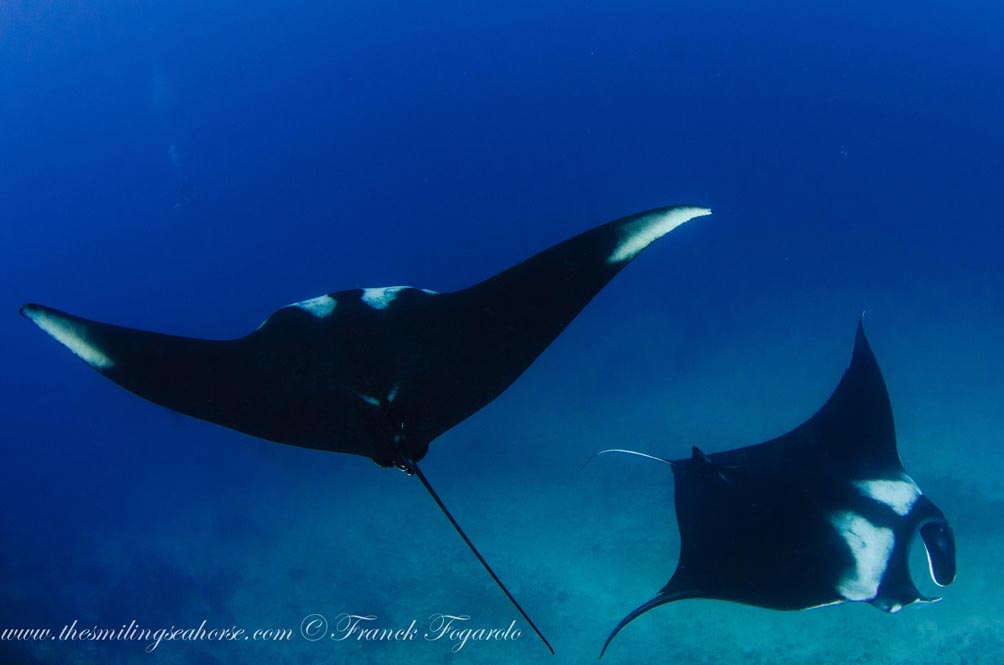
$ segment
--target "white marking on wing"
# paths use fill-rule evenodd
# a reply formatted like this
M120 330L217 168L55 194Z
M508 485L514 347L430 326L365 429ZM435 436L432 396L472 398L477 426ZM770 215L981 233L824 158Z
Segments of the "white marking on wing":
M385 309L396 299L399 292L410 287L404 286L395 286L391 287L365 288L362 293L361 300L374 309Z
M711 209L693 206L691 207L676 207L642 217L628 224L623 230L619 243L608 259L608 263L616 263L632 259L653 242L681 225L697 217L711 215Z
M859 481L853 483L854 487L863 495L889 507L901 516L906 516L922 493L918 486L909 476L902 474L901 480L887 480L883 479Z
M392 286L390 287L384 287L364 288L361 298L362 301L374 309L386 309L398 296L402 291L409 290L420 290L424 293L435 296L437 292L426 289L416 289L410 286Z
M328 294L317 297L292 304L312 314L318 318L324 318L331 315L337 305L337 301Z
M859 514L847 511L841 511L831 514L830 519L831 523L846 543L854 559L854 564L843 576L838 584L837 590L845 599L853 601L868 601L876 597L895 543L894 532L890 529L876 526Z
M86 339L86 333L81 327L70 320L61 316L53 314L41 308L31 307L25 309L25 315L43 330L91 366L97 369L105 369L113 366L114 362L101 350Z

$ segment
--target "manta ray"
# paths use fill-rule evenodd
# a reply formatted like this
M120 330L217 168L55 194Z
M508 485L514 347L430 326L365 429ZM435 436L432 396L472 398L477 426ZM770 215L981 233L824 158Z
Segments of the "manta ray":
M707 455L695 446L689 459L672 460L626 450L601 451L636 454L670 464L675 481L675 505L681 540L679 563L669 582L651 599L627 615L608 636L600 657L625 625L658 606L685 599L717 599L777 610L799 610L861 600L892 614L913 603L941 600L922 596L911 579L907 560L912 540L918 532L926 548L931 577L938 586L951 585L956 575L954 535L942 511L929 500L905 471L898 455L891 402L880 369L859 321L850 365L831 397L815 415L791 432L757 445Z
M417 477L477 558L552 653L550 644L464 533L418 466L433 440L488 404L512 384L593 298L621 270L654 241L693 218L711 214L708 208L687 205L659 208L613 221L575 236L469 288L447 294L403 286L357 289L330 293L278 309L252 333L233 340L204 340L143 331L90 320L37 304L23 305L21 313L108 379L139 396L170 409L272 442L368 457L382 467L395 467Z

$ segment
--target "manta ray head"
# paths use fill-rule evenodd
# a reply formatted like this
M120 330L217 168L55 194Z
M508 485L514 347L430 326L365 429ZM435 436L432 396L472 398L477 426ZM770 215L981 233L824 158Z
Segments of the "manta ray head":
M909 563L909 553L918 533L926 553L930 577L937 586L944 587L954 582L956 575L956 550L953 532L945 516L937 506L917 490L917 498L904 514L897 515L897 524L888 531L888 555L885 561L885 567L877 593L869 602L883 611L894 613L906 606L917 602L926 603L939 601L940 597L927 597L918 590L912 578ZM865 549L876 551L875 545L881 538L866 537L862 543ZM863 550L858 550L855 554L858 571L862 569Z
M927 555L928 567L931 578L940 588L953 584L956 576L956 550L953 532L945 516L937 506L925 497L921 497L915 509L915 520L907 545L908 547L919 533Z

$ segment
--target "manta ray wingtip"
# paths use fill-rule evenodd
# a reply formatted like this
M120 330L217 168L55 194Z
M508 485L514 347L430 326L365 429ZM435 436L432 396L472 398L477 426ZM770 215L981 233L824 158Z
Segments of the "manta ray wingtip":
M623 628L643 614L657 607L676 601L695 596L695 593L686 591L670 590L671 581L663 590L650 600L636 608L623 618L610 633L601 650L599 657L601 659L614 638Z
M652 243L678 227L696 218L711 215L711 209L703 206L687 204L661 207L614 222L622 225L622 235L613 252L608 259L608 263L621 264L631 260Z
M110 368L115 364L104 350L90 338L85 322L57 310L33 303L29 303L22 306L19 311L25 317L92 367L99 370Z
M673 206L669 209L686 218L680 224L702 217L710 216L714 213L711 208L706 206L693 204Z
M22 316L31 320L40 312L44 309L42 306L34 303L26 303L19 308L19 312Z
M712 209L707 206L696 204L684 204L682 205L676 205L671 207L682 211L685 210L688 214L692 215L691 219L699 217L708 216L712 215L713 213Z
M875 364L874 355L870 343L865 332L864 323L864 313L862 313L856 328L855 339L852 352L852 364L856 358L862 360L870 358L871 363Z

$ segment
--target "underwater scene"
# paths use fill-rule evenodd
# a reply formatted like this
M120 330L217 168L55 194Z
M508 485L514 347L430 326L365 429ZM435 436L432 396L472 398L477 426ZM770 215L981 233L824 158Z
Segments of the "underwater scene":
M151 2L0 0L0 405L0 665L415 663L621 663L978 665L1004 663L1004 343L1004 8L993 2L435 2Z

